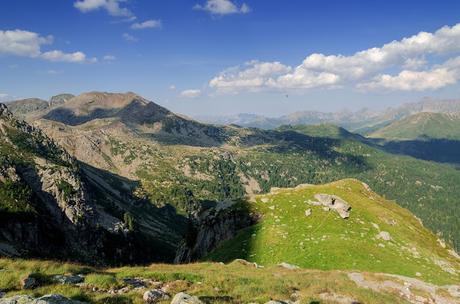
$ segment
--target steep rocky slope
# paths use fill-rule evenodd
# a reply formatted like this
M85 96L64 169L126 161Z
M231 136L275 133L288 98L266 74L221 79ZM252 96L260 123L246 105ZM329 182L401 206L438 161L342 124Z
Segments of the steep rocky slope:
M0 104L0 217L0 254L10 256L39 256L81 260L94 263L127 263L172 260L178 243L182 240L187 221L169 208L158 209L137 194L142 192L137 183L86 165L81 165L72 157L38 129L16 119L3 104Z

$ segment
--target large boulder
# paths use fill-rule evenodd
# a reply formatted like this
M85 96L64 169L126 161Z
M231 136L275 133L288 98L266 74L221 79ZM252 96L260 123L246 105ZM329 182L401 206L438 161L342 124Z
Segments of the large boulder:
M326 211L333 210L337 212L340 216L341 218L345 219L349 217L350 213L351 207L346 201L335 195L323 194L317 194L314 196L316 200L317 199L320 204L324 206L324 210ZM313 202L312 205L317 205L317 203Z
M172 304L202 304L202 303L197 297L191 296L185 293L181 292L177 294L176 294L173 299L171 303Z

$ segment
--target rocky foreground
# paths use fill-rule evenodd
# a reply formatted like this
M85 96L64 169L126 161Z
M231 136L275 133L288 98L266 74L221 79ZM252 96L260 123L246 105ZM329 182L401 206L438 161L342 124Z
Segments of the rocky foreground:
M340 303L344 304L369 303L415 303L451 304L460 303L460 286L456 284L439 285L399 275L350 271L323 271L302 269L295 265L286 263L268 267L240 259L229 264L219 263L199 263L183 265L172 265L156 264L144 267L127 267L108 269L98 269L84 266L43 261L32 261L0 259L0 304L43 304L122 303L145 304L159 303L184 304L229 303L291 304L312 303Z

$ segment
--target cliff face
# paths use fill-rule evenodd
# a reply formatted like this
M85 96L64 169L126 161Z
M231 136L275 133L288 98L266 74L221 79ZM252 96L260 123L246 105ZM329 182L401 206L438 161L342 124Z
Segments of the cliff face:
M134 196L130 186L114 191L105 180L109 179L119 183L116 176L109 176L97 169L83 168L79 163L38 129L16 119L8 110L4 104L0 105L0 255L45 257L73 259L87 262L115 264L126 263L137 263L172 260L177 246L181 239L186 220L171 210L162 210L154 207L144 200Z
M239 231L256 223L259 215L249 212L244 204L225 202L221 202L215 207L206 211L196 218L194 225L189 229L189 233L186 239L179 248L176 254L175 263L186 263L197 260L204 257L214 249L222 242L233 238Z

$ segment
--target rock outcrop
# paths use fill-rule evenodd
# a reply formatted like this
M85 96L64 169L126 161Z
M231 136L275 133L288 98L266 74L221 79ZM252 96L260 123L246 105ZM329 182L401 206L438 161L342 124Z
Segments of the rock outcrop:
M204 256L215 248L218 244L235 236L238 231L254 224L259 217L255 214L250 214L246 209L229 202L220 202L217 206L202 213L195 221L194 225L189 230L189 234L186 240L182 245L177 252L175 260L176 263L183 263L196 260Z
M310 202L310 204L315 205L321 205L323 206L325 211L333 210L337 212L340 216L340 217L344 219L348 218L350 214L351 206L345 201L339 197L335 195L325 194L317 194L313 197L319 201L317 202Z

